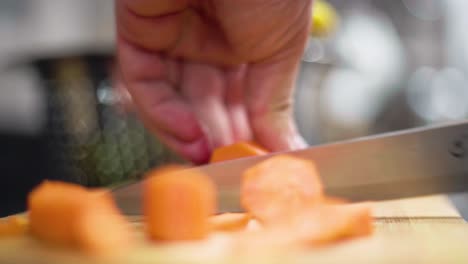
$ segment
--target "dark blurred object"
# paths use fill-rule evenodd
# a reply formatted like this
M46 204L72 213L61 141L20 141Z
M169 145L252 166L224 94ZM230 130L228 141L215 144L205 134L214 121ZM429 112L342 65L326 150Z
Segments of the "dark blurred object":
M89 186L110 186L141 178L151 167L170 162L183 162L164 146L151 134L147 131L135 115L119 107L119 94L113 86L112 79L113 59L109 55L91 54L83 56L63 56L18 63L10 67L23 67L26 63L36 69L40 78L35 87L44 91L46 109L45 128L35 134L23 135L13 132L4 133L0 129L0 170L2 177L0 184L0 217L26 210L26 197L33 187L45 179L57 179Z
M119 93L112 87L113 66L112 57L101 55L90 55L65 58L39 60L35 63L43 78L47 93L48 101L48 111L47 136L50 140L50 149L56 153L54 163L63 167L69 179L88 186L107 186L141 177L143 173L152 167L163 163L180 161L177 157L156 140L153 135L149 134L144 127L132 113L124 112L118 108L119 100Z
M2 175L0 185L0 217L20 212L26 209L26 194L45 177L44 173L48 174L49 178L57 178L61 173L57 171L57 167L50 166L51 162L50 156L46 149L46 143L47 139L43 136L29 136L0 133L0 144L1 148L0 157L0 171Z

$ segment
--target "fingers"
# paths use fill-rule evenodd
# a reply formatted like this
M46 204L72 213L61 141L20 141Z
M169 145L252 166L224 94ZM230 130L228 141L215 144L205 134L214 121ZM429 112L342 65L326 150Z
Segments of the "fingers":
M245 61L245 58L240 58L234 51L229 42L225 37L223 30L215 23L209 23L210 19L205 12L189 6L188 0L116 0L116 12L117 32L119 37L148 50L167 53L175 57L182 57L203 62L214 62L220 64L228 64L230 65Z
M170 0L160 0L156 1L144 0L135 1L129 0L120 0L116 2L116 12L117 30L119 37L123 38L128 41L149 50L156 51L162 51L174 45L181 36L184 22L183 17L183 12L179 12L171 11L178 9L173 7L169 4ZM143 16L149 12L145 9L146 5L152 7L151 11L157 15L151 16ZM144 11L141 16L142 9ZM168 14L164 12L169 11Z
M203 64L193 63L186 62L183 69L183 77L181 86L182 92L191 102L195 113L203 127L205 133L208 137L212 147L213 148L234 143L233 138L230 119L225 107L224 103L225 81L223 72L215 67Z
M189 2L188 0L156 0L158 1L150 0L118 0L134 12L140 16L159 16L168 14L182 11L188 6Z
M194 141L188 142L181 141L173 137L173 135L164 131L158 130L153 131L157 137L172 150L182 157L186 158L195 164L204 164L208 162L210 157L211 149L207 140L203 138Z
M256 140L261 144L272 151L284 151L298 149L306 147L306 143L297 130L293 114L293 91L294 83L297 72L297 60L293 58L289 59L263 63L249 66L249 72L247 77L248 87L247 102L251 126Z
M177 138L172 134L155 126L153 120L148 119L148 116L141 113L137 108L137 112L143 122L160 141L167 146L173 151L179 155L183 158L195 164L204 164L208 162L211 154L211 149L209 143L205 137L201 137L195 140L191 141L184 141Z
M293 37L274 54L262 61L249 65L249 69L247 79L247 94L246 94L249 117L251 126L255 139L264 146L272 151L285 151L303 148L307 146L306 142L299 133L295 123L293 110L293 93L301 56L304 52L308 29L307 25L308 21L308 16L298 16L298 23L295 25L297 29Z
M119 61L128 90L132 97L137 111L140 115L150 130L159 135L161 140L168 145L176 152L184 157L197 163L208 160L210 152L209 146L201 127L191 107L175 90L169 79L171 75L170 70L175 66L169 66L160 55L154 53L150 53L140 50L125 42L121 41L118 48Z
M247 70L247 65L241 65L241 66L227 70L225 74L226 78L226 89L225 102L231 126L233 139L235 141L246 141L252 139L252 133L250 127L246 106L245 107L244 93L246 86L245 78Z

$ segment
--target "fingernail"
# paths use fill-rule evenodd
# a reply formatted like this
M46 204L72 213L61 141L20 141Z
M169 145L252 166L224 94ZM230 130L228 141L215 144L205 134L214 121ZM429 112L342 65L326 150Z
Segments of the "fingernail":
M309 146L305 139L302 136L298 135L294 137L294 148L297 149L303 149L308 147Z

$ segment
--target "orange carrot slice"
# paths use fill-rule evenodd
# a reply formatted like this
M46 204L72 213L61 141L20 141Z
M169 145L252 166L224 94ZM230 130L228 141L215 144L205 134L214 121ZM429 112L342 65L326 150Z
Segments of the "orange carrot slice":
M132 239L131 229L125 218L121 215L110 194L104 190L90 190L78 185L68 183L52 181L45 181L35 188L29 195L28 200L28 204L30 224L30 229L33 235L39 239L58 245L74 248L90 254L103 255L121 252L130 246Z
M146 181L144 187L143 207L147 225L147 229L149 237L155 240L164 240L168 241L185 240L195 240L204 238L209 233L208 217L214 214L216 207L216 192L214 184L210 179L203 174L195 171L181 171L184 167L171 166L152 171Z
M219 215L211 216L208 220L210 227L211 225L211 230L218 231L237 231L245 229L251 218L248 214L244 213L224 213Z
M267 252L286 250L294 250L316 246L322 246L342 240L352 238L370 235L373 231L373 224L369 204L364 204L342 205L330 205L322 204L303 212L295 217L293 221L288 224L276 225L250 232L242 232L235 236L234 245L234 250L243 252L250 251L257 252L263 250Z
M267 225L278 222L288 222L291 218L305 210L308 207L320 202L323 196L322 185L316 168L313 162L286 155L280 155L268 159L246 170L243 175L241 189L241 203L245 209L253 215L258 220Z
M245 209L263 224L263 228L251 234L242 235L240 241L246 242L245 238L250 239L249 245L257 245L268 248L297 247L325 244L347 238L370 235L373 231L372 216L369 203L349 204L345 199L324 196L318 172L313 162L286 155L280 155L266 160L246 170L242 176L241 195L241 203Z
M17 236L26 233L28 225L26 216L13 215L15 216L11 216L4 218L0 219L0 238L5 237Z
M245 157L263 155L268 153L268 151L259 145L253 142L240 142L230 145L221 147L214 150L212 154L210 162L213 163L223 161L236 159Z

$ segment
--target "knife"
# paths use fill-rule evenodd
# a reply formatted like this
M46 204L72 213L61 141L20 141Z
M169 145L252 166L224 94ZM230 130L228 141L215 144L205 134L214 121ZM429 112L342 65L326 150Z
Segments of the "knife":
M250 157L191 168L199 170L209 176L217 184L219 195L219 212L231 212L242 211L239 199L241 176L246 169L274 155L286 154L314 161L324 185L325 193L332 196L340 197L354 201L371 200L375 201L410 197L434 194L463 192L468 190L468 120L462 121L426 126L317 146L295 151L274 153L262 156ZM141 214L141 189L144 180L117 187L112 190L118 205L124 213L130 215Z

